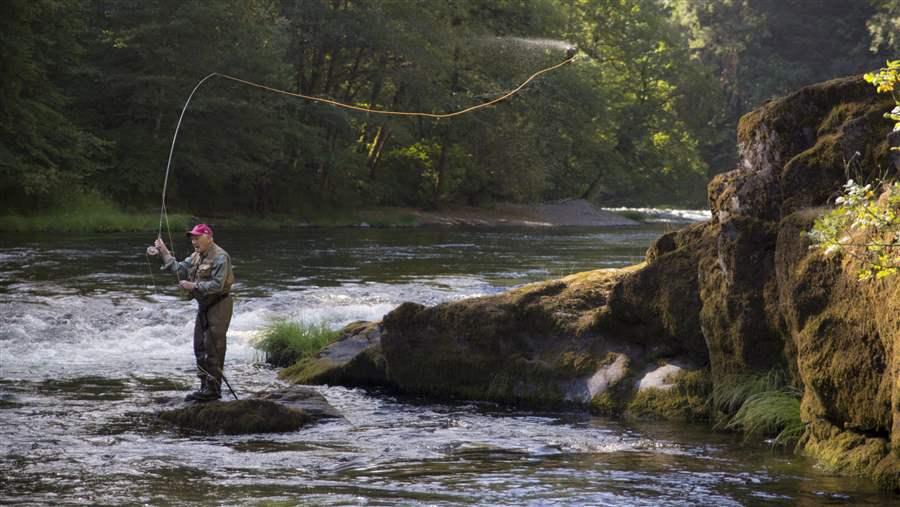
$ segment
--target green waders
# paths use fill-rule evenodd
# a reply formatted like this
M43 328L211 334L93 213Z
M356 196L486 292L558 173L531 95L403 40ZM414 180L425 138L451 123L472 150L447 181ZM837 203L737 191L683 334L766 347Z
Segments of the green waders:
M199 307L195 322L194 337L194 350L198 371L198 375L201 381L201 389L197 399L219 399L221 395L221 387L226 349L226 334L232 317L233 307L233 299L229 294L215 300L208 305Z

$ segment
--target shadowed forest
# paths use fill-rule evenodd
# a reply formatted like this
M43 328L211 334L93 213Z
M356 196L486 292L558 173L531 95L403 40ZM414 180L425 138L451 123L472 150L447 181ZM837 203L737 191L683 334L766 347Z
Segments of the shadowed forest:
M877 68L898 49L899 5L891 0L445 0L217 0L11 0L0 3L2 41L0 93L0 213L34 213L95 199L135 213L157 209L173 132L185 100L199 80L213 71L294 92L381 110L449 112L480 104L511 90L536 71L561 62L569 45L579 48L577 61L539 78L509 100L478 112L444 120L388 117L344 110L213 78L199 89L185 116L175 149L168 198L170 209L192 213L301 214L317 210L385 206L436 208L451 204L486 206L501 202L533 202L579 197L604 205L703 205L709 176L732 169L736 159L735 126L739 117L764 101L807 84Z

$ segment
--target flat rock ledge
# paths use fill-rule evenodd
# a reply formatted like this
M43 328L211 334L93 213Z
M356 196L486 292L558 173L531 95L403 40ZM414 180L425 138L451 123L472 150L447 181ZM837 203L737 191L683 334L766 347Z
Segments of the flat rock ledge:
M329 404L325 398L314 389L302 386L290 386L280 389L256 394L248 398L237 400L224 400L205 403L178 403L178 407L170 410L165 410L159 413L160 420L179 428L209 434L238 434L291 432L324 419L342 418L341 414Z

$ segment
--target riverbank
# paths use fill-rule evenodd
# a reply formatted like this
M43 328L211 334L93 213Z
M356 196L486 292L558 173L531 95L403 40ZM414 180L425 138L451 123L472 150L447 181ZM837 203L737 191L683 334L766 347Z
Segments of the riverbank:
M410 227L433 226L496 227L508 226L529 227L557 227L561 226L604 227L634 226L647 219L651 221L657 220L663 211L650 208L633 209L617 208L615 212L599 208L580 198L543 204L501 204L488 208L456 206L435 210L423 210L393 207L326 211L318 215L293 216L289 215L276 215L264 217L242 216L192 216L183 213L169 214L168 225L172 230L182 230L192 222L203 222L226 227L248 227L262 229L276 229L302 227ZM155 213L135 213L122 211L109 204L50 211L36 215L0 215L0 232L125 232L156 231L159 225L159 215ZM674 221L690 221L696 217L675 212L667 216Z

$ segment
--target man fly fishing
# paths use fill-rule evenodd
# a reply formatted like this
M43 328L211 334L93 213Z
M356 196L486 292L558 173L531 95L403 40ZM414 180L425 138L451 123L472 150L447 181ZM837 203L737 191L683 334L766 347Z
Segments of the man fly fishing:
M161 238L157 238L154 244L163 263L162 270L174 272L179 280L178 286L199 302L194 331L194 351L201 385L199 390L188 395L184 401L206 402L220 399L226 346L226 334L232 317L233 303L230 290L234 282L231 260L229 254L214 242L212 229L207 224L198 224L185 234L190 237L194 252L183 261L179 262L173 257Z

